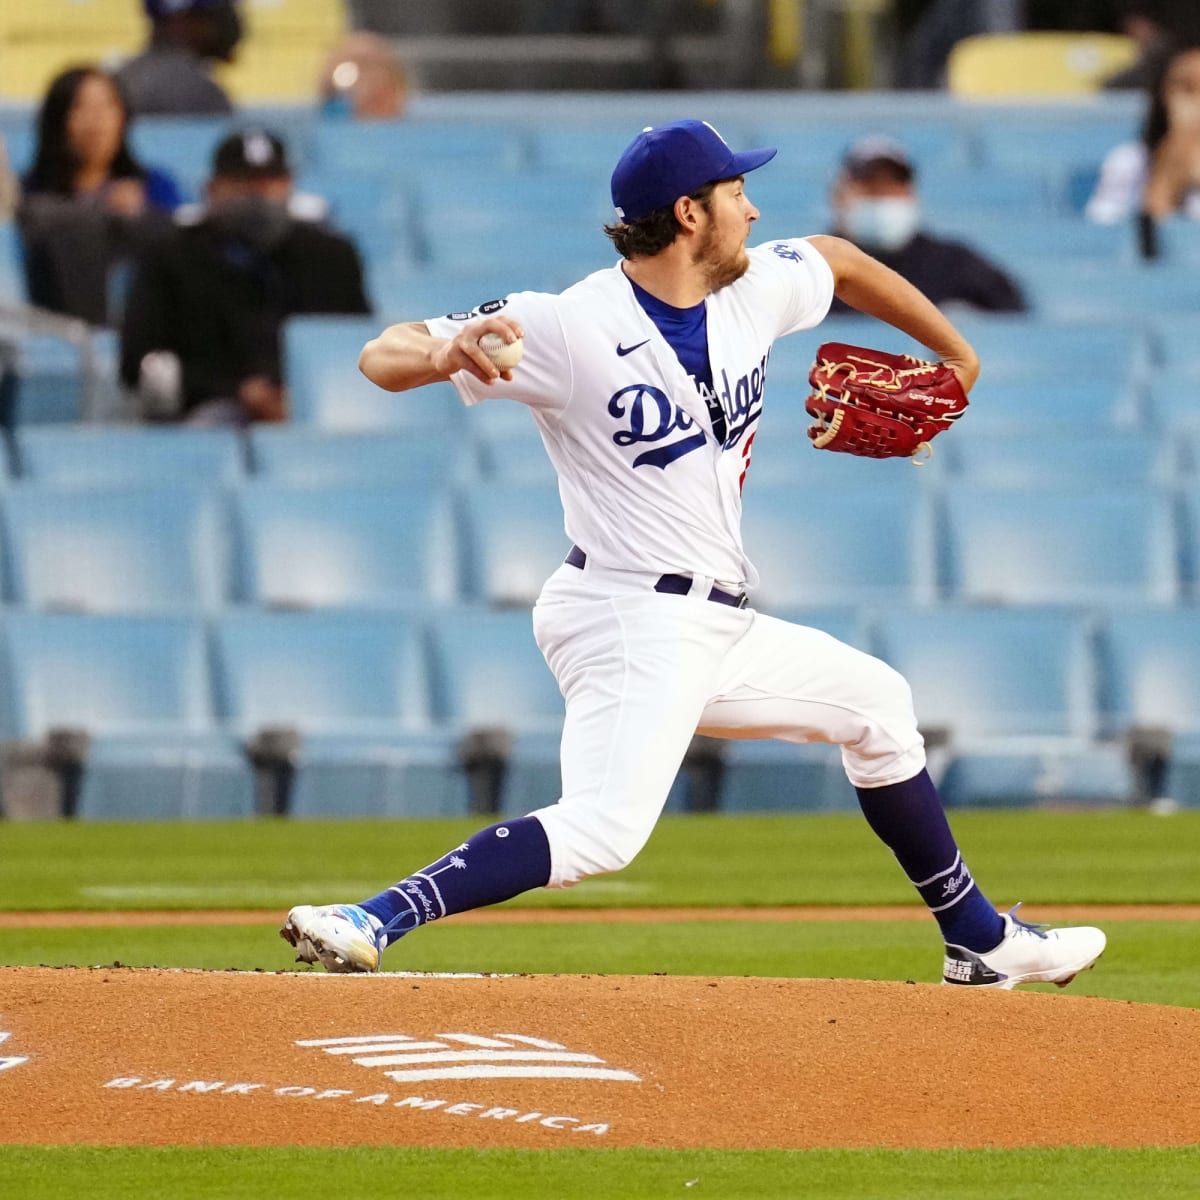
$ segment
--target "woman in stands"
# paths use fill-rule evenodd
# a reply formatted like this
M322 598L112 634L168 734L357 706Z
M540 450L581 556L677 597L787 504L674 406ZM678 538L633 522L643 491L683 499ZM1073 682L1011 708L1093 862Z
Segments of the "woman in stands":
M1086 207L1087 216L1098 223L1114 223L1141 215L1149 223L1177 214L1200 220L1200 45L1191 45L1177 49L1167 62L1150 96L1142 140L1117 146L1105 157L1097 187Z
M50 84L38 116L38 139L33 165L24 179L18 218L23 241L28 297L33 304L102 325L115 318L114 270L129 258L145 240L169 225L171 213L184 199L171 176L139 163L128 146L129 109L115 78L95 66L80 66L63 72Z

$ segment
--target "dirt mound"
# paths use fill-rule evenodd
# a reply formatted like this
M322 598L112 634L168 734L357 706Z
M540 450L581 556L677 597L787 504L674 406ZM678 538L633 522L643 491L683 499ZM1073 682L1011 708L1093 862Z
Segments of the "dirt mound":
M312 1145L776 1147L980 1147L1078 1145L1138 1146L1200 1143L1200 1011L1060 995L959 991L928 985L813 980L591 976L457 977L393 974L372 977L119 969L0 968L0 1143L172 1145Z

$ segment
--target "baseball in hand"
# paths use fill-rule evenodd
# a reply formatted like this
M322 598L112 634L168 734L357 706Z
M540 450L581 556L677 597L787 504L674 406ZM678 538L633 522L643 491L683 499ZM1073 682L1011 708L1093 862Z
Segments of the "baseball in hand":
M511 343L505 341L503 335L493 332L486 332L479 339L479 346L496 367L502 371L514 368L523 358L523 339L519 337Z

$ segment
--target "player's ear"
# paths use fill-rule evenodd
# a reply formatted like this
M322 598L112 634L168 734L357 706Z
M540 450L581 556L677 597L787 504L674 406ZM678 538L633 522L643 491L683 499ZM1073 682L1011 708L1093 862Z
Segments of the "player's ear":
M674 214L681 227L688 229L693 229L697 226L698 220L697 212L700 206L692 197L684 195L677 200L674 207Z

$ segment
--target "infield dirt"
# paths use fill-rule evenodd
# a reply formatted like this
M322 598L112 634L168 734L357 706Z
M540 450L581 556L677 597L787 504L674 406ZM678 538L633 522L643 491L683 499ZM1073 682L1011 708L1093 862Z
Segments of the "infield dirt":
M0 1142L30 1144L203 1145L642 1146L688 1148L1158 1146L1200 1143L1200 1010L1037 993L969 992L930 985L834 980L587 976L339 976L108 968L0 968Z

